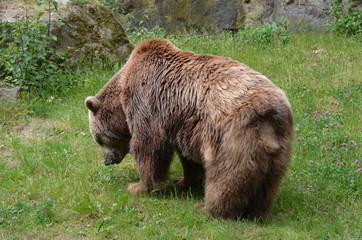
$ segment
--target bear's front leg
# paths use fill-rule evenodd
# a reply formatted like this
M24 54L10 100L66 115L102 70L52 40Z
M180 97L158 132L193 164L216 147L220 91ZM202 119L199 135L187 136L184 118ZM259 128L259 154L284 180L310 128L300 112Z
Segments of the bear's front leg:
M198 163L193 160L180 155L180 159L183 167L184 173L184 177L180 177L173 180L177 186L184 188L193 187L191 188L197 187L201 187L203 183L205 175L204 168L201 164Z
M171 147L166 144L156 144L151 141L147 141L131 140L131 151L135 158L138 171L140 175L140 181L138 182L129 184L127 188L129 192L134 193L141 193L153 190L166 180L167 180L168 174L173 152Z

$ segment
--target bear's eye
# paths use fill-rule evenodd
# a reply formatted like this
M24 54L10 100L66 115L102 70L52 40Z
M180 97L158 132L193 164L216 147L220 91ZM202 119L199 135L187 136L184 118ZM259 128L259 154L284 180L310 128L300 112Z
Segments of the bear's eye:
M98 144L102 146L104 144L100 136L97 134L94 139L95 139L95 140Z
M96 138L96 142L100 145L101 145L102 147L103 143L101 140L97 139Z

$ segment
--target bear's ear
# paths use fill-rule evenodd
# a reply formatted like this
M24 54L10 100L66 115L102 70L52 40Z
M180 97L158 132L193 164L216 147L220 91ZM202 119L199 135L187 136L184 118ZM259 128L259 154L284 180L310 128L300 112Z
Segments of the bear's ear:
M102 104L101 103L97 98L90 96L85 99L85 104L88 109L94 113L95 113L100 109Z

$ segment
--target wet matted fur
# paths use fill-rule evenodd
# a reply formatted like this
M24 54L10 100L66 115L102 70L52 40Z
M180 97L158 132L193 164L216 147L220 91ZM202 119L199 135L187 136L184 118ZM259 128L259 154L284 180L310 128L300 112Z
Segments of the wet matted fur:
M104 87L95 97L87 97L86 104L89 109L90 128L95 139L100 144L105 155L105 164L119 163L127 152L133 153L140 176L140 181L129 185L128 190L134 193L148 191L166 180L174 149L178 152L184 169L184 177L177 179L176 183L180 186L185 187L201 185L205 178L205 202L204 207L211 215L228 219L235 219L239 217L260 218L267 216L275 199L282 178L285 174L291 158L293 133L293 119L290 105L285 94L264 76L245 65L228 58L209 55L202 55L180 50L166 40L153 39L143 42L135 48L126 64Z

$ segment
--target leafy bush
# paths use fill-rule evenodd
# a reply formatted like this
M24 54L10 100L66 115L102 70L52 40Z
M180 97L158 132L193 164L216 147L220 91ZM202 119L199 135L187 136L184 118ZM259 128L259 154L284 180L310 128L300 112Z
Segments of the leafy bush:
M270 24L265 22L262 26L258 27L249 27L239 31L236 36L241 39L244 43L278 43L276 42L286 43L290 40L291 36L290 32L288 29L288 22L284 19L279 26L275 23Z
M52 42L58 39L49 33L49 22L42 21L41 18L44 12L35 17L31 16L22 17L11 23L5 22L0 22L0 75L1 85L10 86L19 86L28 89L35 89L41 92L51 89L57 84L57 76L62 73L66 65L66 61L64 57L56 52L51 46Z
M136 44L142 41L153 38L166 38L167 35L165 30L157 25L151 29L149 29L143 25L146 23L144 22L148 21L149 16L146 14L142 16L142 20L137 24L139 26L135 27L128 27L126 30L128 34L128 37L131 41L132 42ZM131 14L127 14L128 21L128 25L130 26L132 21L135 17Z
M340 4L335 0L333 6L332 4L331 14L333 18L328 24L328 25L332 32L349 36L357 35L362 34L362 11L355 12L353 11L349 8L346 14L342 10L342 5Z

